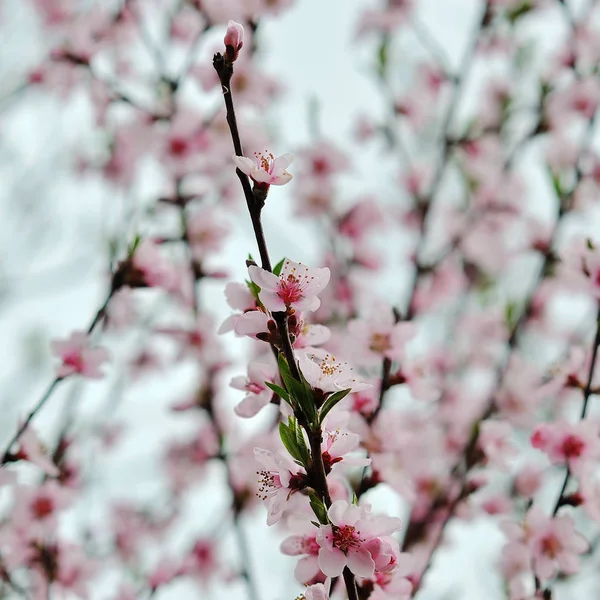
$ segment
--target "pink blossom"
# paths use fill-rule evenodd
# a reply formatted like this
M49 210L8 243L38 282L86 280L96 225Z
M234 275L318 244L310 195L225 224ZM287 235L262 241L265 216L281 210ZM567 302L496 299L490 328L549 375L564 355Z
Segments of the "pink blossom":
M49 477L58 477L60 473L59 469L52 461L48 455L47 450L37 436L34 430L30 424L23 432L18 440L19 450L14 453L14 458L28 461L42 469Z
M323 325L307 323L300 319L299 322L296 337L294 341L294 348L300 349L305 348L311 348L327 342L331 336L331 332L328 327L323 326Z
M237 336L247 336L256 339L259 334L266 333L269 331L268 324L271 319L269 315L263 310L257 309L259 310L249 310L240 315L235 315L235 317L232 321L233 329Z
M254 458L266 468L258 473L261 475L259 493L259 497L266 501L268 506L267 525L271 526L280 520L286 507L287 502L293 493L305 487L305 475L302 469L285 454L276 454L260 448L254 448Z
M278 381L277 374L277 369L272 364L256 361L252 361L248 366L248 373L247 377L238 376L233 378L230 383L231 387L246 391L246 395L242 401L235 406L234 410L239 417L249 418L254 416L263 408L269 404L274 393L265 385L265 382L274 383Z
M515 478L513 486L516 493L526 498L532 498L542 486L543 470L535 465L524 465L518 472Z
M350 210L340 219L338 226L339 232L345 236L355 240L362 240L368 231L376 229L380 231L385 227L386 223L383 212L377 202L372 198L364 198L354 204Z
M162 334L172 337L179 345L178 360L188 357L201 360L203 364L218 367L223 360L223 355L219 340L215 334L215 325L212 318L209 314L200 314L193 325L187 328L179 327L161 327L156 329L156 332Z
M80 374L83 376L91 378L102 378L105 374L99 369L103 364L109 360L109 353L104 347L91 347L88 334L84 332L73 332L70 337L65 340L56 340L51 343L52 352L60 358L62 362L58 369L57 374L59 378L63 378L73 374Z
M579 556L588 550L589 545L583 536L575 531L573 519L568 515L562 515L555 517L547 517L538 506L534 505L525 516L525 520L522 526L511 523L505 523L503 527L505 532L511 541L520 543L527 547L531 553L534 573L542 580L546 581L552 578L559 572L566 574L573 574L579 571Z
M370 365L379 363L385 357L397 362L402 361L405 356L405 348L409 340L415 336L416 331L414 323L400 322L396 323L392 311L388 308L383 309L371 315L369 319L356 319L349 322L348 329L354 350L353 357L360 364Z
M294 573L297 580L301 583L309 583L316 580L321 574L318 561L319 546L316 541L317 530L312 525L310 530L303 534L289 536L281 543L281 552L286 555L291 556L303 556L297 564Z
M72 502L73 492L59 485L55 480L48 480L39 487L19 486L15 489L15 506L11 517L14 525L23 524L29 526L31 536L44 535L54 531L58 524L58 514Z
M205 207L190 214L187 221L187 238L194 256L198 260L204 259L208 254L217 252L221 249L224 240L229 232L229 228L222 224L218 219L215 210L210 207Z
M132 259L132 266L139 271L143 278L143 284L149 287L161 287L168 290L172 290L177 284L177 275L173 265L166 260L158 246L149 239L144 239L139 243L134 252Z
M249 266L249 273L252 281L260 287L259 299L268 310L275 311L284 311L289 308L301 311L314 311L318 309L321 303L317 296L321 293L328 283L330 278L330 269L324 268L310 269L302 264L286 259L279 277L256 266Z
M352 368L347 363L337 360L334 356L323 350L314 348L311 353L303 352L299 353L299 363L300 369L306 379L311 386L324 392L334 392L349 389L353 391L360 391L371 387L371 385L357 378Z
M270 185L283 185L287 183L292 179L292 175L285 170L293 162L293 156L290 154L285 154L275 159L272 153L254 152L254 160L246 157L233 156L236 167L251 178L260 187L267 187Z
M242 48L243 44L244 29L242 25L232 20L229 20L228 25L224 39L224 43L226 48L226 58L231 62L233 62L237 59L239 52Z
M302 162L308 178L323 180L344 171L348 170L350 163L347 155L330 142L324 140L312 145L309 149L302 152Z
M184 560L180 570L180 574L191 576L205 583L218 575L220 567L218 555L218 548L215 540L201 538L196 540L191 550L188 555Z
M584 420L571 424L563 420L551 423L545 423L538 426L530 438L532 446L546 453L553 464L568 464L571 470L578 472L587 464L600 458L600 449L599 424L589 420Z
M334 465L342 462L347 466L359 466L364 467L371 464L371 459L369 458L355 456L351 457L345 455L358 449L360 445L360 437L358 434L343 430L339 427L331 429L336 413L331 412L326 420L321 448L326 473L330 472Z
M331 579L327 579L326 583L317 583L310 586L304 591L304 596L305 600L329 600L329 595Z
M478 438L478 443L485 455L488 462L503 470L508 469L508 465L509 459L516 456L517 450L510 440L514 429L506 421L486 420L480 425L480 434Z
M328 511L330 525L321 526L318 531L316 540L320 547L318 558L318 562L322 572L326 575L332 577L340 576L346 566L356 575L363 577L372 577L374 573L381 554L387 552L388 546L380 543L382 536L386 536L400 529L402 525L400 519L389 517L372 517L368 506L359 507L342 500L338 500L332 504Z

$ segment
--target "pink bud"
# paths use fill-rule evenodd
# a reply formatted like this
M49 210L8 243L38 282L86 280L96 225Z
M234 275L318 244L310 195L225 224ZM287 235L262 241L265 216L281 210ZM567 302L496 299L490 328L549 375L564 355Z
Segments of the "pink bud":
M226 47L226 59L233 63L237 58L240 51L243 45L243 36L244 30L242 25L232 20L228 21L228 27L224 38L224 42Z

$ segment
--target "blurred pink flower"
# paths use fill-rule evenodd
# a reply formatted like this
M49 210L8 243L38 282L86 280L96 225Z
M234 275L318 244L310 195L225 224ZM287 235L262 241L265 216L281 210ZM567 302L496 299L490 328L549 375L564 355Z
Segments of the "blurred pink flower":
M105 374L99 369L103 364L109 360L109 353L105 348L101 347L92 348L90 345L91 342L88 335L84 332L73 332L70 337L65 340L55 340L51 342L52 352L62 360L62 364L59 366L57 374L59 378L63 378L73 374L79 374L86 377L93 378L102 378Z

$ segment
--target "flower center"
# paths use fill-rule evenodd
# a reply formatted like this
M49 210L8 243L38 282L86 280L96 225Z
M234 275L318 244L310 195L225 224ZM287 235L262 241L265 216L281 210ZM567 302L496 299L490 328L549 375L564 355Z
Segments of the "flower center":
M254 153L256 163L259 168L265 171L270 174L272 173L274 166L274 157L272 153L268 153L265 150L265 153L259 152Z
M558 553L562 550L562 545L560 541L556 536L551 534L546 537L542 539L541 544L542 550L548 557L555 558Z
M279 289L277 294L286 305L289 305L300 300L302 297L302 289L298 279L291 274L285 279L281 278Z
M389 334L374 333L371 338L370 350L382 354L387 351L391 349L391 345L390 338Z
M246 390L254 394L260 394L265 388L254 382L248 381L246 384Z
M63 363L74 368L78 372L83 371L84 362L82 357L80 353L75 351L73 351L66 354L63 358Z
M307 535L303 537L301 544L301 549L302 553L308 555L317 556L319 551L320 547L316 541L316 536Z
M562 450L566 458L576 458L580 456L585 446L582 440L573 435L568 435L564 440L562 444Z
M54 504L50 498L46 497L40 497L36 498L32 505L32 511L36 518L42 519L52 514L54 509Z
M283 487L279 475L270 471L263 470L256 473L261 477L258 481L260 485L257 496L263 500L267 499L271 495L279 489Z
M358 547L361 541L360 536L360 532L356 531L355 527L347 525L339 527L333 525L333 545L343 552L346 555L350 549Z
M169 145L169 149L171 154L178 157L183 156L187 152L188 148L188 141L181 137L175 137L170 139Z

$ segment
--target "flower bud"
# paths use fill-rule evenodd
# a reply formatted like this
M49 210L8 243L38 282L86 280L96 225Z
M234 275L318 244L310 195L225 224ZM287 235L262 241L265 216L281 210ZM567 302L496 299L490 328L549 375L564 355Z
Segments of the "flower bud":
M228 21L228 27L224 38L224 42L226 47L225 58L230 62L234 62L238 57L239 52L243 45L243 35L244 31L242 25L232 20Z

